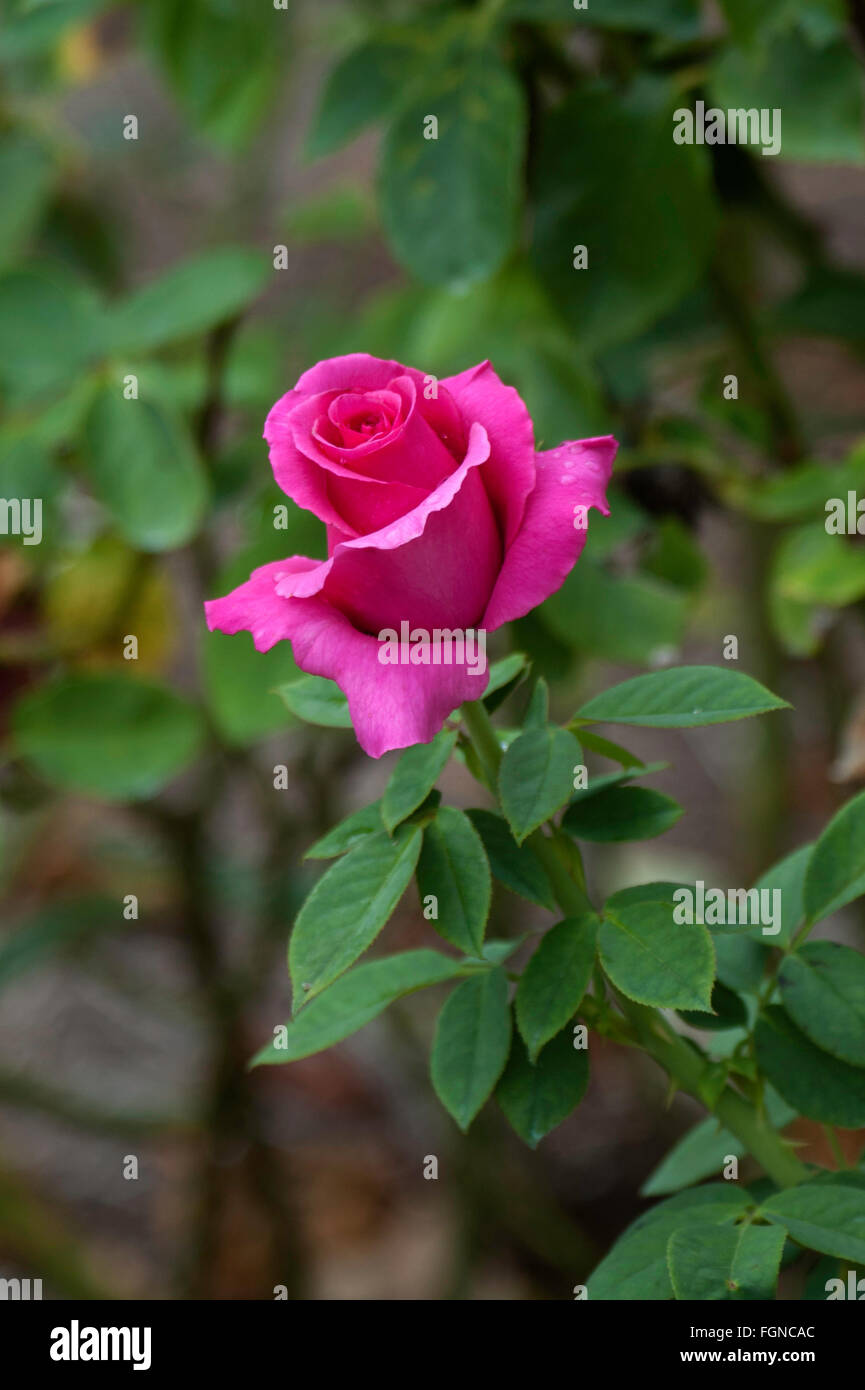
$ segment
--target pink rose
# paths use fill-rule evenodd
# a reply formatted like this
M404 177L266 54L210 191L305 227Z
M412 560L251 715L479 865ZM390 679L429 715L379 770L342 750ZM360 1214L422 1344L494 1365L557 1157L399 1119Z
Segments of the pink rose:
M229 633L250 630L259 652L290 639L296 664L308 673L333 679L345 693L358 740L370 756L431 739L458 704L482 695L489 677L464 661L453 664L386 663L382 632L419 634L471 629L485 633L527 613L560 587L582 550L589 507L608 514L605 492L617 446L612 436L567 443L542 453L535 453L532 421L517 391L503 384L488 362L438 382L414 369L359 353L320 362L273 406L264 428L276 481L286 494L327 525L328 560L295 556L263 566L231 594L205 604L209 628Z

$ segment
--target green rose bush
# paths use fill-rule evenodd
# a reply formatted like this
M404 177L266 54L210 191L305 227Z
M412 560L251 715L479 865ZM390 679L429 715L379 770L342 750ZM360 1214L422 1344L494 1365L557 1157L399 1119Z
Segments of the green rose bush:
M430 1053L431 1080L438 1098L463 1131L493 1098L521 1138L533 1147L579 1106L589 1082L593 1036L643 1050L709 1111L699 1168L687 1150L669 1156L657 1184L673 1194L626 1231L582 1292L601 1299L772 1298L782 1261L803 1246L834 1261L865 1259L865 1175L809 1170L778 1130L798 1114L850 1128L865 1123L865 961L848 946L806 940L813 925L865 892L865 795L848 802L813 846L794 852L747 891L662 882L635 883L598 904L589 897L581 844L643 839L664 833L682 814L675 800L637 784L652 769L597 727L686 728L779 714L787 703L746 674L718 666L657 669L594 695L563 726L550 721L546 682L535 679L521 726L495 727L491 715L517 684L533 679L520 653L486 666L486 631L523 616L562 585L583 549L590 507L608 513L605 495L616 447L610 436L568 443L538 454L526 405L486 362L448 380L357 353L313 367L271 410L265 431L277 483L327 527L327 559L294 556L262 566L229 595L206 603L208 625L228 633L248 629L261 652L290 640L308 702L340 706L369 756L404 747L380 800L353 813L307 850L310 857L333 860L297 914L288 951L295 1010L254 1062L270 1066L305 1058L351 1035L404 995L449 982ZM430 945L363 960L415 876ZM486 937L494 881L548 911L549 928L502 939ZM460 758L478 781L481 804L468 811L444 804L436 784L451 757ZM751 1190L738 1182L738 1159L749 1153L766 1175ZM599 756L613 771L589 774L583 752Z

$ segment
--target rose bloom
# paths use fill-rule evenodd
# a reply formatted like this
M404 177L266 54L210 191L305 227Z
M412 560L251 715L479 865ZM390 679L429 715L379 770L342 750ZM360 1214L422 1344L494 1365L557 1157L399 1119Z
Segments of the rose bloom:
M517 392L503 383L487 361L439 382L414 369L364 354L350 354L314 365L271 409L264 431L276 480L283 492L326 524L328 559L294 556L262 566L228 596L205 603L208 626L228 634L249 630L259 652L289 639L297 665L306 672L334 680L346 696L358 741L370 756L432 739L458 704L482 695L489 675L472 675L468 664L382 664L379 634L407 622L412 630L493 630L529 612L560 587L583 549L588 508L608 514L605 492L617 446L611 435L573 442L536 454L531 417Z

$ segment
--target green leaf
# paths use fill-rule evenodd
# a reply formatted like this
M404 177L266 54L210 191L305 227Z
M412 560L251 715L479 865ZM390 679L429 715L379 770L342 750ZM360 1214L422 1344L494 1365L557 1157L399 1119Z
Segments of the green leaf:
M294 715L307 722L325 727L348 728L352 726L347 700L334 681L318 676L304 676L300 680L279 687L277 692Z
M830 915L865 892L865 791L846 804L832 819L817 841L808 864L805 880L804 899L808 920L813 922Z
M816 604L842 608L862 597L865 592L865 554L845 537L829 533L821 521L794 528L785 536L773 560L771 580L772 592L783 600L803 604Z
M742 1158L747 1151L745 1145L727 1130L721 1127L715 1117L710 1116L695 1126L677 1142L640 1188L641 1196L659 1196L674 1192L720 1174L729 1155ZM782 1129L795 1117L796 1112L782 1100L772 1088L766 1089L766 1106L770 1122L775 1129Z
M584 1049L574 1049L571 1034L562 1032L544 1047L535 1063L530 1061L522 1040L518 1034L514 1034L508 1063L496 1090L496 1098L513 1128L532 1149L572 1112L583 1098L589 1079L588 1052Z
M634 775L644 775L650 767L655 770L660 770L661 764L644 764L643 761L618 744L604 738L593 731L585 728L579 728L579 734L580 740L585 749L620 763L623 770L634 770Z
M656 881L634 885L618 890L607 899L604 910L616 915L623 908L642 903L659 903L665 905L671 916L675 905L674 893L686 885L670 881Z
M764 938L773 945L785 947L789 945L805 917L803 896L806 870L814 847L809 844L793 852L768 870L754 885L760 893L779 891L781 895L781 916L780 931L774 935L769 935ZM762 939L764 935L761 927L758 931ZM769 902L774 903L774 899L770 897Z
M636 778L652 775L669 767L669 763L658 762L644 765L640 764L623 767L617 772L602 775L592 774L586 787L577 789L571 799L571 806L579 805L612 787L621 786L632 781ZM581 743L586 730L584 726L580 726Z
M731 721L790 706L747 675L728 669L709 666L687 666L652 672L625 681L594 697L578 713L579 718L660 728L691 727Z
M61 271L53 269L45 273L26 270L12 271L0 277L0 388L17 401L32 401L75 384L86 367L98 354L102 345L101 319L90 295Z
M317 995L348 968L374 940L395 909L414 872L421 846L421 832L418 826L406 825L391 839L384 830L366 837L326 871L302 906L294 926L289 949L289 967L295 995L295 1006Z
M423 903L432 894L437 900L437 917L430 919L440 935L467 954L477 956L481 954L491 899L491 874L481 838L464 812L445 805L438 810L433 820L423 830L423 845L418 863L417 875L419 892Z
M682 590L697 592L704 587L708 573L708 564L691 531L675 517L666 517L661 520L653 534L649 548L643 559L643 570Z
M508 1003L508 982L504 970L499 966L461 983L448 997L439 1016L431 1056L431 1077L436 1094L464 1133L494 1088L506 1064L511 1036L511 1018Z
M119 387L104 388L95 399L86 422L87 474L95 496L107 507L124 538L137 548L154 552L180 547L197 532L203 517L207 493L204 474L187 433L180 423L156 406L143 400L124 399Z
M344 853L369 835L382 829L381 802L378 800L363 807L351 814L314 843L305 853L304 859L326 859L336 857Z
M292 723L290 713L274 688L298 675L289 642L278 642L270 651L262 653L255 649L251 634L246 632L229 635L218 632L205 632L203 637L202 660L203 683L214 724L228 743L244 747Z
M730 31L736 42L746 48L756 40L763 47L773 42L778 32L787 30L797 21L816 42L821 42L843 28L845 19L844 0L783 0L782 4L776 0L721 0L721 6Z
M534 1064L541 1049L576 1013L590 980L595 959L599 921L593 913L582 917L562 920L545 934L520 978L515 999L517 1025L527 1047L530 1060Z
M762 986L769 952L767 945L751 936L717 934L712 937L716 954L718 979L731 989L758 995Z
M528 659L524 653L517 652L491 664L489 678L483 697L485 701L492 695L516 680L525 670L528 664Z
M865 1263L865 1188L848 1183L835 1174L826 1174L825 1179L809 1181L773 1194L759 1209L760 1215L782 1226L791 1238L807 1248L853 1261L859 1264Z
M822 524L812 522L788 532L775 553L769 583L769 612L774 627L786 648L796 655L813 655L818 649L826 629L826 608L842 608L865 594L865 557L843 537L828 533ZM838 490L846 502L846 493ZM825 484L831 481L825 474Z
M702 148L674 145L672 114L680 99L664 81L643 74L626 92L583 80L541 121L539 147L534 161L535 227L532 250L535 262L554 299L580 337L591 342L595 351L629 340L674 306L698 280L711 253L715 231L715 212L708 161ZM587 247L587 267L574 268L575 247ZM639 235L635 234L634 209L639 207Z
M683 814L683 808L673 799L659 792L645 788L625 786L609 786L587 800L576 800L568 809L562 821L563 828L576 838L597 842L613 842L648 839L662 834L673 826Z
M427 75L412 89L387 134L382 148L379 187L382 220L396 256L423 284L465 286L493 274L503 262L515 236L525 131L525 105L518 81L492 50L477 50L469 46L464 54L452 54L449 61L429 65ZM425 138L425 124L431 115L438 120L437 138Z
M582 753L576 738L567 730L556 728L535 728L522 733L506 750L499 770L499 788L502 808L518 845L568 800L573 789L573 768L581 763Z
M446 374L470 367L490 356L500 377L519 392L532 416L538 443L593 437L609 427L595 370L586 353L566 330L534 272L519 254L510 257L499 273L464 290L440 289L428 295L417 316L411 338L411 359L423 362L428 370Z
M312 246L329 243L346 245L369 235L375 229L375 212L371 191L361 183L347 178L310 195L299 202L291 201L283 212L282 224L291 241L303 246Z
M196 760L204 740L204 728L198 711L167 688L122 675L106 674L75 674L55 680L23 695L12 715L13 751L29 760L50 784L114 801L145 799L159 791Z
M42 499L41 529L43 544L57 534L56 518L58 501L67 480L52 458L53 450L38 439L33 431L28 429L26 433L0 432L0 496L4 499ZM26 532L20 536L10 534L0 536L0 545L24 545ZM30 514L30 528L35 527L36 519L35 513Z
M850 270L821 265L811 268L799 289L775 308L774 323L781 332L795 335L838 338L859 344L865 339L865 277ZM804 465L801 471L802 476L791 484L791 495L782 491L780 500L782 507L789 499L791 515L804 518L825 509L827 498L846 496L846 485L827 487L827 468L817 465ZM761 488L747 493L743 506L754 500L759 505L765 500ZM766 507L771 507L775 501L766 479ZM779 488L785 473L772 480ZM814 500L807 506L809 496Z
M679 1230L725 1225L733 1222L745 1212L748 1196L732 1184L719 1182L677 1194L644 1214L629 1226L591 1276L587 1286L590 1300L641 1301L661 1301L674 1297L666 1256L670 1236Z
M694 1028L712 1031L722 1031L747 1025L748 1015L744 1002L736 993L721 982L716 981L712 990L711 1001L711 1013L695 1010L678 1010L680 1017L687 1023Z
M356 1032L381 1013L395 1000L417 990L458 976L463 968L462 963L431 950L422 949L367 962L341 976L331 987L314 999L286 1027L286 1035L262 1048L253 1060L252 1065L286 1063L320 1052Z
M848 1270L836 1257L823 1256L808 1271L803 1290L802 1299L808 1301L827 1301L829 1297L829 1280L840 1278L846 1295Z
M525 935L514 939L502 940L489 940L484 945L480 959L494 965L499 965L509 958L525 940Z
M595 562L615 561L625 547L632 547L644 540L650 532L652 523L647 513L614 483L610 484L613 495L610 516L597 515L592 517L592 526L586 538L586 545L581 561L581 566L589 556Z
M557 907L545 870L529 845L517 845L504 818L494 812L483 809L471 809L466 813L481 837L494 878L513 892L527 900L552 911Z
M825 512L826 499L831 495L846 496L847 478L842 476L844 470L807 462L775 475L738 476L729 480L724 489L724 498L730 504L761 520L772 521L805 521ZM819 336L819 331L809 320L804 323L796 322L785 326L787 331L796 331ZM849 299L854 285L846 281L839 289L839 304L843 298Z
M396 25L379 27L373 35L353 48L338 61L327 76L306 146L306 158L316 159L330 154L361 133L364 128L388 115L420 68L423 56L420 33Z
M121 907L116 900L103 897L90 896L75 898L54 900L5 935L0 942L0 988L21 974L42 964L47 958L56 961L68 945L76 945L90 937L125 926Z
M386 828L391 832L423 802L446 765L457 741L457 732L443 730L427 744L415 745L402 754L384 792L382 803L382 819Z
M817 1047L795 1025L781 1006L771 1006L758 1021L754 1036L759 1066L782 1097L801 1114L824 1123L856 1128L865 1125L865 1071L831 1056Z
M174 266L115 306L109 325L110 342L114 350L125 353L144 353L205 331L237 315L262 291L272 272L271 260L260 251L231 246L203 252Z
M572 28L576 26L654 32L670 37L692 38L698 31L700 18L697 0L603 0L603 4L587 4L585 9L575 11L574 0L506 0L503 14L505 18L541 22L561 21Z
M710 78L712 103L726 109L778 109L783 113L780 131L782 156L794 160L863 163L863 103L861 66L845 35L818 47L801 30L792 29L773 36L771 43L756 45L748 51L729 46L723 48Z
M618 906L613 916L607 903L599 935L600 954L603 967L615 986L636 1001L658 1007L705 1010L709 1008L714 971L714 953L711 939L705 927L697 925L681 926L674 923L671 906L657 901Z
M814 656L819 650L827 629L824 613L815 605L786 598L770 583L768 595L768 611L771 628L782 648L791 655L802 658Z
M856 1066L865 1067L865 957L846 946L826 941L805 943L795 955L786 956L778 975L783 1004L792 1019L818 1048Z
M544 729L549 721L549 689L546 681L543 677L539 677L535 684L523 722L524 729L538 728Z
M719 1177L728 1156L743 1157L746 1152L745 1145L720 1125L716 1118L711 1115L687 1132L664 1157L640 1188L640 1196L653 1197L676 1192L700 1182L709 1176Z
M578 652L615 661L646 663L661 653L676 649L682 640L689 611L689 601L683 593L667 583L646 575L616 575L586 556L570 573L562 587L545 602L540 610L543 623L555 635Z
M198 126L211 140L233 150L247 143L270 106L285 66L289 13L250 0L152 0L143 12L148 34L175 94Z
M783 1229L748 1224L733 1228L728 1227L684 1229L673 1233L669 1239L667 1255L671 1281L678 1300L770 1300L774 1298L782 1253L786 1238Z
M0 212L0 265L5 266L14 260L26 247L47 201L54 172L54 163L47 149L28 135L14 131L0 140L0 187L5 191Z
M0 61L11 64L17 61L47 56L70 28L84 23L103 7L103 0L64 0L49 4L47 0L31 0L30 4L18 2L4 6L3 24L0 28Z

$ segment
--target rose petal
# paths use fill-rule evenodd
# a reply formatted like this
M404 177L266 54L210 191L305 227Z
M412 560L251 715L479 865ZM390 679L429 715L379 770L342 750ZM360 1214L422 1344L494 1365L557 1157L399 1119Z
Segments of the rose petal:
M402 514L394 504L411 490L415 494L410 505L416 505L421 495L434 489L453 472L458 462L439 438L418 408L415 383L409 376L402 376L391 383L403 399L403 416L386 438L370 440L347 453L339 453L340 460L351 465L357 473L388 482L387 489L372 487L353 477L340 476L329 478L328 495L347 523L359 534L375 530ZM386 507L382 505L382 490L390 513L385 516Z
M583 550L587 529L575 526L574 507L596 508L606 515L610 514L605 494L618 444L611 435L567 443L537 455L537 485L529 498L520 530L507 552L481 625L490 631L529 612L560 587Z
M414 382L420 411L457 460L464 456L470 419L465 424L445 384L433 376L391 360L382 360L365 353L355 353L328 359L307 370L299 379L294 392L287 393L297 401L311 395L331 391L372 391L386 389L395 378L407 376Z
M290 391L277 401L267 416L264 429L264 437L268 444L271 464L277 485L300 507L311 512L323 522L345 528L345 524L337 508L330 500L327 489L328 474L320 466L297 449L290 423L291 412L304 400L296 391Z
M486 429L491 445L490 461L484 471L484 481L500 524L505 545L509 547L519 528L526 503L535 483L535 456L533 425L526 406L515 389L504 384L489 363L486 361L455 376L443 379L441 384L452 396L467 426L476 420Z
M294 567L298 572L316 563L304 557L295 557L258 568L248 581L223 598L205 604L209 628L229 633L251 630L257 650L268 651L278 640L291 640L295 662L303 671L335 680L346 695L358 740L368 755L377 759L389 750L427 742L440 730L445 719L463 701L480 697L488 681L488 669L474 676L466 665L436 665L420 666L383 664L379 658L384 646L375 637L358 632L347 618L321 597L303 599L279 597L275 585L278 574Z
M402 620L430 629L435 626L464 627L476 624L489 598L502 555L495 519L477 470L488 459L489 443L482 426L472 426L468 450L465 461L411 512L372 534L337 543L330 558L312 570L284 575L277 588L282 597L309 597L319 592L353 619L359 627L375 633L384 627L398 627Z
M322 589L323 596L348 615L359 629L375 633L385 627L398 628L402 621L431 630L435 627L461 628L477 626L493 589L501 561L501 546L497 525L477 467L468 471L450 504L429 514L422 535L392 548L360 548L357 541L349 541L335 553L333 567Z
M325 359L303 373L298 380L295 390L303 397L328 391L342 392L347 390L372 391L386 389L393 378L404 374L406 369L398 362L380 359L365 353L353 353Z
M279 579L288 574L314 570L321 562L302 556L293 556L281 561L271 562L254 570L249 579L224 597L206 601L204 605L208 628L230 634L246 630L252 634L256 650L266 652L279 641L291 637L286 600L278 595L276 586Z
M330 390L307 396L291 391L274 406L266 421L265 432L277 484L299 505L314 512L321 520L357 535L377 529L416 505L424 491L432 489L453 470L456 460L449 445L457 445L460 433L444 400L436 404L435 417L449 431L446 445L428 420L428 405L419 395L420 373L397 367L398 374L389 380L387 388L369 392L370 408L380 415L386 401L395 418L389 431L353 443L342 435L337 423L342 409L360 410L365 394L349 386L340 393Z
M292 612L294 661L305 671L334 679L346 695L358 740L369 756L377 758L390 750L428 742L441 728L448 715L463 701L480 697L488 681L488 672L473 676L467 666L439 666L384 665L379 659L383 647L376 637L359 633L349 620L322 599L288 600Z
M335 428L333 444L356 451L363 446L371 446L389 434L402 416L404 400L400 393L393 390L371 392L349 391L335 397L328 410L328 420Z

